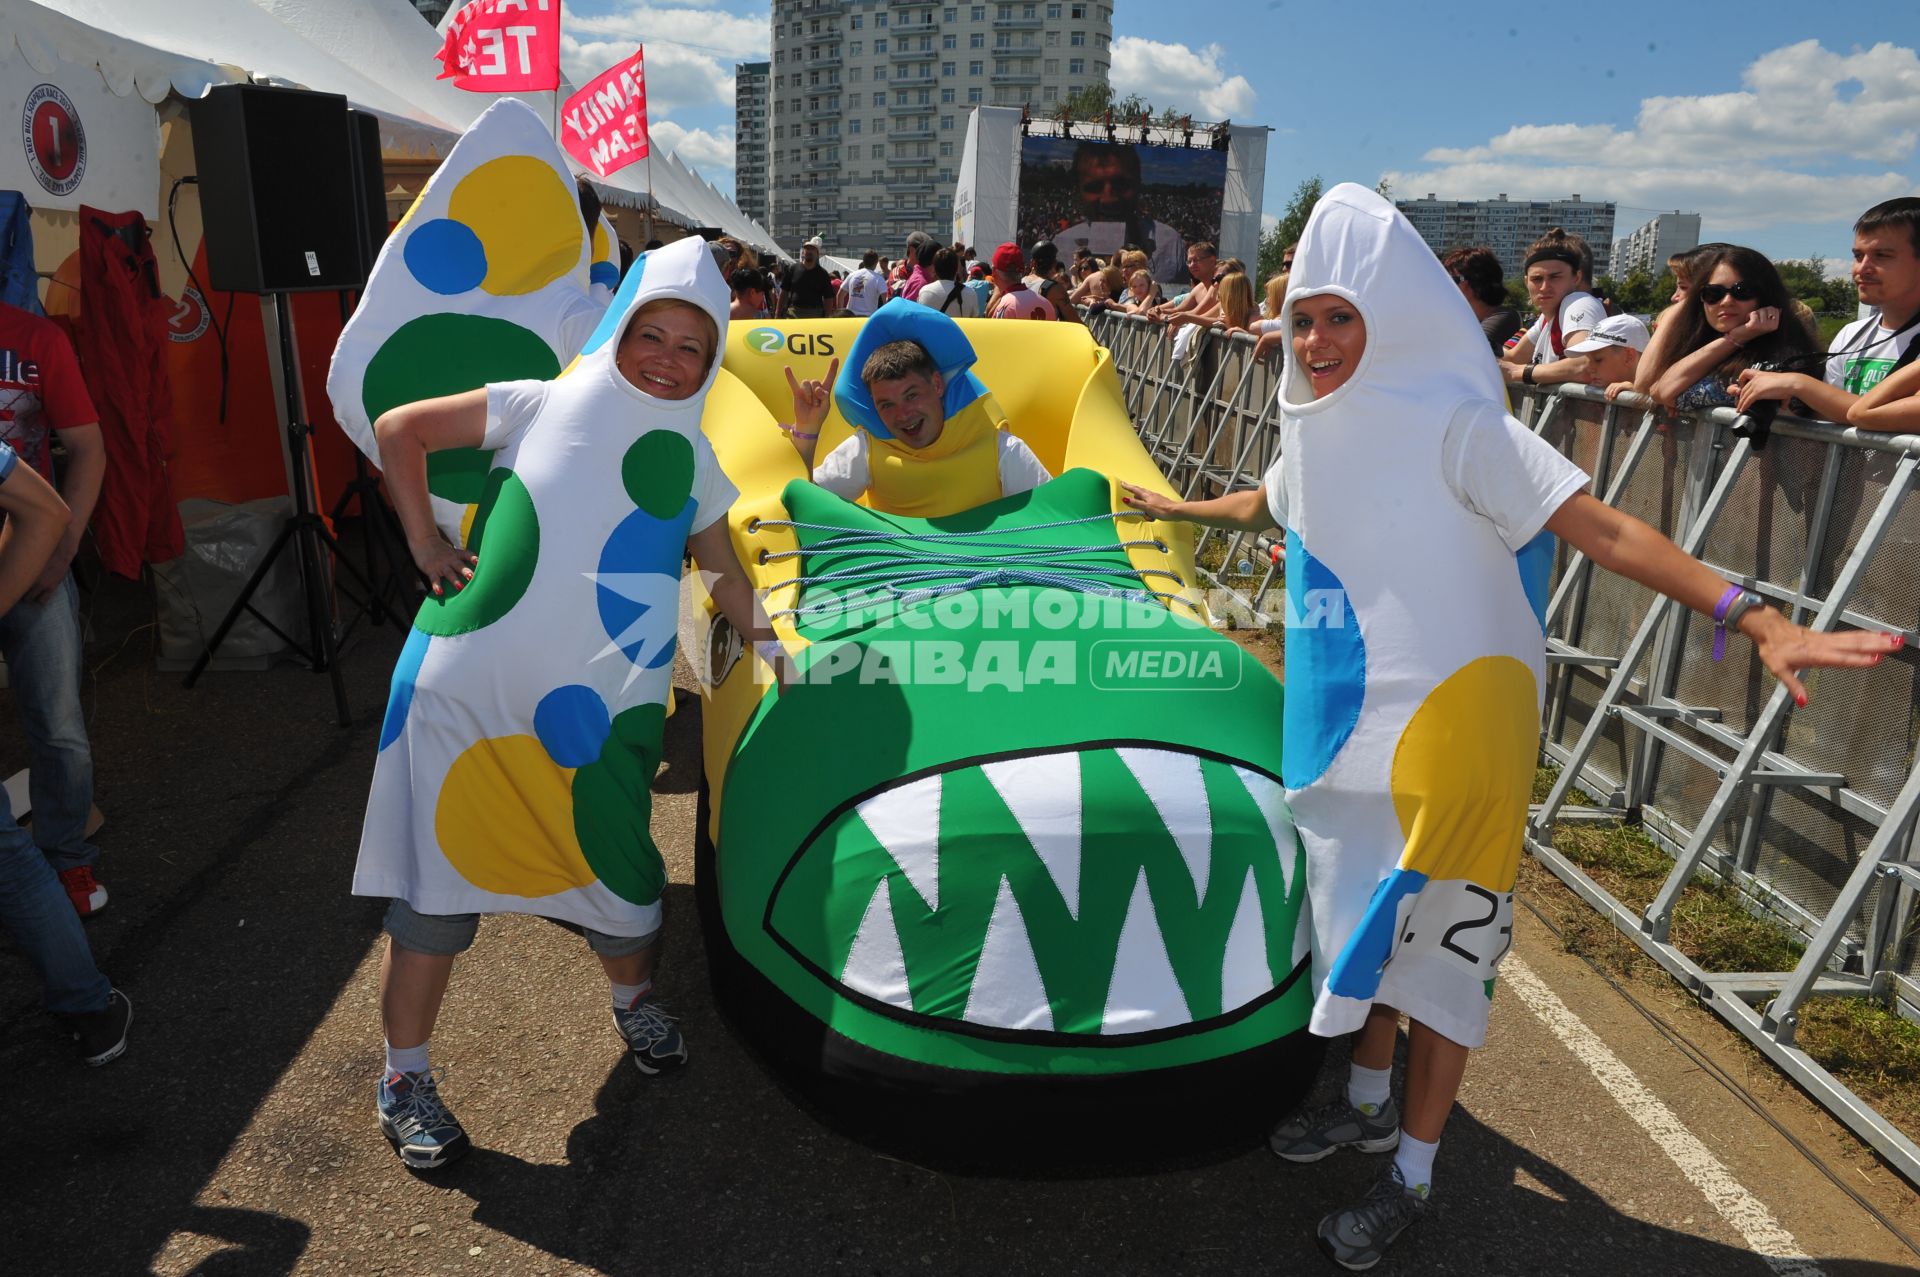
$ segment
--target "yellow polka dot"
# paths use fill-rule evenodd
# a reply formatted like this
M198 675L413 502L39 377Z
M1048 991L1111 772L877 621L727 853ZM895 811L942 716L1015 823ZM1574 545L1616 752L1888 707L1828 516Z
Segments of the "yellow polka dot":
M581 851L574 831L571 786L574 770L557 766L534 736L518 735L481 740L456 759L441 789L435 815L435 830L443 852L463 878L484 891L523 897L544 897L593 883L597 878Z
M1488 656L1466 664L1433 689L1413 717L1397 745L1392 772L1392 794L1406 846L1400 866L1426 875L1430 881L1465 880L1497 893L1513 889L1538 748L1539 723L1536 685L1532 670L1514 657Z
M596 221L592 234L591 254L593 262L611 261L610 250L604 222Z
M584 232L576 194L548 164L529 156L505 156L482 163L457 184L449 200L448 216L472 229L484 248L488 270L481 287L493 295L520 295L536 292L578 265Z

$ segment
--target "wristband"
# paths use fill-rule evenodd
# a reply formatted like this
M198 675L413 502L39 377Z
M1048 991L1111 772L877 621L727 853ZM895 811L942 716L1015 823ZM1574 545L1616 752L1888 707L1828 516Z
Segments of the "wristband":
M1723 625L1730 631L1736 629L1742 618L1750 611L1764 605L1764 600L1757 594L1744 591L1729 609Z
M1746 596L1746 592L1739 585L1730 585L1717 602L1711 614L1715 624L1712 652L1712 661L1719 662L1724 655L1730 610Z
M797 439L804 440L816 440L819 436L819 432L801 432L794 426L784 423L777 423L777 428Z
M1522 376L1522 382L1527 385L1531 386L1535 384L1534 373L1534 365L1530 363L1524 366Z

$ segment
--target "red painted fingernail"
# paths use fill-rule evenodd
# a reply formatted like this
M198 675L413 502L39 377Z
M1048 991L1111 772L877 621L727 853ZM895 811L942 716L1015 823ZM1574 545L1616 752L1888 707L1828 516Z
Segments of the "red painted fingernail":
M1904 635L1896 634L1891 636L1891 648L1898 649L1904 646Z
M1795 699L1797 705L1804 708L1808 704L1807 697L1803 694L1796 694Z

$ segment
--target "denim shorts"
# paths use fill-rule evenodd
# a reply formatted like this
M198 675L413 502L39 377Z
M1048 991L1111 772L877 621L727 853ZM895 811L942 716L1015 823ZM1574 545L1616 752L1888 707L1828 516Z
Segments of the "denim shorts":
M393 898L383 924L392 941L404 948L431 956L455 956L467 950L475 939L480 915L473 913L450 915L427 915L417 912L403 899ZM658 928L642 936L613 936L571 923L550 919L558 925L584 936L595 955L607 958L627 957L652 945L660 934Z

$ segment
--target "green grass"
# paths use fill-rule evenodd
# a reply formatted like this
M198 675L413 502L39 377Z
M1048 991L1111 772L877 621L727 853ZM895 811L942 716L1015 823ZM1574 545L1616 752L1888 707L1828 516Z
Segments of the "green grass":
M1797 962L1804 947L1785 927L1751 912L1738 889L1698 879L1684 887L1674 910L1670 939L1685 955L1714 972L1788 970ZM1641 912L1654 900L1672 868L1672 858L1638 828L1618 823L1592 823L1563 824L1555 830L1554 846L1630 909ZM1557 773L1543 767L1536 772L1535 791L1543 796Z
M1920 1026L1880 1003L1856 996L1810 998L1801 1008L1796 1044L1910 1135L1920 1135ZM1781 924L1751 912L1737 889L1698 880L1683 889L1675 910L1669 939L1704 969L1716 972L1792 970L1805 950L1802 941ZM1672 867L1672 859L1638 829L1620 824L1563 823L1554 830L1554 846L1629 909L1641 912L1654 899ZM1553 920L1568 951L1622 975L1662 981L1666 975L1635 943L1576 897L1544 867L1529 858L1522 861L1520 889ZM1535 775L1534 802L1543 801L1557 774L1544 766ZM1572 796L1578 805L1588 805L1576 790Z

